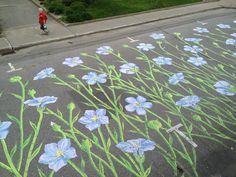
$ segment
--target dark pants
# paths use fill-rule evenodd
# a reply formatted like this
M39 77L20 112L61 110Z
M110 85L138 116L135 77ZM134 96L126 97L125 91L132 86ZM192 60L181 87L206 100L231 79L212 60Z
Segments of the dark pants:
M40 29L44 31L46 30L45 25L46 24L40 24Z

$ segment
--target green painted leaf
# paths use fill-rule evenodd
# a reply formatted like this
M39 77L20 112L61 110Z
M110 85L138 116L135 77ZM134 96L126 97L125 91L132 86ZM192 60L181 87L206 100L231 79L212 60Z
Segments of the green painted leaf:
M40 151L43 144L42 142L34 151L31 156L31 160L32 160L37 156Z
M8 114L7 115L8 119L11 119L9 120L16 122L19 126L20 124L20 122L18 118L12 115Z
M227 91L229 92L236 93L236 87L232 87L234 88L229 88Z
M84 171L85 169L85 165L86 165L84 160L81 156L81 164L80 165L82 170Z
M32 135L32 132L28 137L23 143L23 148L25 148L29 143L31 139Z
M13 158L13 157L17 150L17 144L15 144L13 148L11 149L10 156L12 160Z
M20 100L24 99L22 97L22 96L14 93L11 93L11 95Z
M193 115L192 118L197 121L201 121L202 120L200 116L198 115Z
M85 141L84 139L81 145L81 150L86 151L84 152L89 152L91 147L92 147L92 146L91 142L87 139Z
M36 130L36 126L37 128L36 124L31 121L29 121L31 126L32 127L35 132Z
M47 177L43 172L42 170L38 168L38 171L39 177Z
M150 129L159 130L162 126L161 122L157 120L152 120L148 122L148 126Z

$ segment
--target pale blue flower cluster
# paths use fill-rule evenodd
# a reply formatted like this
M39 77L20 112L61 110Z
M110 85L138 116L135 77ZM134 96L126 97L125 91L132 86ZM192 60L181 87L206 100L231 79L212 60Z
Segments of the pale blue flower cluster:
M112 51L113 53L113 49L109 46L103 46L98 48L97 47L96 53L102 55L109 55Z
M162 33L153 33L149 36L152 38L156 40L163 39L165 39L165 35Z
M87 84L91 85L95 85L97 83L105 83L107 80L107 75L105 74L98 74L95 72L89 72L88 74L83 76L82 79L86 81Z
M231 36L236 37L236 33L232 33Z
M202 65L207 64L207 63L206 59L205 61L203 57L189 57L189 59L187 61L191 63L196 66L201 66Z
M228 39L227 39L225 43L228 45L236 45L236 40L234 39L230 38Z
M229 83L225 81L219 80L221 81L215 82L217 83L213 86L216 88L216 91L222 94L229 96L234 96L236 94L234 90L234 92L231 91L231 89L235 89L236 91L236 88L232 85Z
M49 166L49 168L56 172L66 165L67 165L68 160L77 157L76 151L75 148L71 147L71 144L70 139L66 139L66 138L61 140L57 143L46 144L44 149L45 153L41 155L38 162Z
M186 107L196 107L198 102L200 101L200 98L199 97L194 95L195 96L186 96L181 99L178 101L176 103L177 106Z
M195 31L199 33L208 33L209 31L207 28L197 27L192 30Z
M200 38L185 38L184 40L188 42L192 42L197 43L203 40Z
M136 47L139 49L144 51L148 51L153 49L156 47L151 44L139 43L140 44Z
M40 80L48 77L52 77L53 76L53 72L56 71L54 69L50 67L51 68L48 68L44 69L37 74L34 78L33 80Z
M136 156L136 155L143 156L145 151L150 151L155 149L155 147L156 143L150 140L142 139L144 138L138 138L140 139L135 139L129 140L125 142L121 142L115 146L120 149L124 152L131 153Z
M156 64L159 65L171 65L172 63L172 59L167 57L159 56L160 57L153 58L153 62L154 60Z
M44 107L48 104L55 103L57 101L57 97L51 96L46 96L42 97L39 97L31 99L25 101L24 104L28 105L28 106L43 107Z
M0 120L0 140L4 140L7 136L9 132L9 127L11 126L12 122L8 121L1 122Z
M137 96L136 98L132 97L128 97L124 100L129 104L125 106L125 108L128 112L132 112L137 111L135 112L139 115L144 115L146 114L146 110L144 109L148 109L152 108L152 104L151 102L147 102L147 99L141 96Z
M78 122L85 125L86 129L87 128L91 131L92 131L98 128L103 124L109 124L109 119L107 115L106 117L106 110L104 109L97 109L96 111L94 110L86 110L83 117L80 118Z
M179 82L183 82L184 80L184 74L182 73L177 73L175 74L168 79L170 80L168 80L170 84L175 85L179 83Z
M227 29L231 28L231 26L226 24L218 24L217 26L222 29Z
M195 45L191 46L189 46L185 45L184 48L185 51L188 51L192 53L196 53L195 54L203 51L203 49Z
M125 74L130 74L128 75L132 74L135 74L139 69L139 68L136 64L132 63L129 63L121 65L119 71Z
M64 60L63 64L69 66L70 67L74 67L78 65L83 63L83 61L79 58L81 57L73 57L71 58L65 58L65 62Z

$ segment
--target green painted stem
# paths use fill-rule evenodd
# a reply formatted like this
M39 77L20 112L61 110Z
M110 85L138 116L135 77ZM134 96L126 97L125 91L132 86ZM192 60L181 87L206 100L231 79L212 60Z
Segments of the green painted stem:
M23 177L27 177L28 176L28 172L30 165L31 161L33 160L32 157L32 153L34 149L36 142L36 141L38 137L39 132L41 127L41 125L43 118L43 110L45 109L41 108L38 108L39 117L36 129L35 130L31 145L30 144L30 149L29 149L27 157L25 166L24 173Z
M76 166L78 165L76 165L70 160L68 160L68 162L71 166L73 168L83 177L87 177L87 174L81 170L81 169Z
M1 162L0 163L0 167L1 167L9 171L10 172L12 172L11 168L5 164Z
M21 85L22 92L22 96L20 110L19 124L20 134L20 150L18 163L18 167L17 168L19 172L21 170L22 160L23 162L24 146L24 121L23 117L24 113L24 109L25 93L25 88L24 84L20 81L19 80L20 87Z
M107 156L108 161L112 168L112 172L115 177L118 177L118 175L115 168L112 160L110 156L109 149L107 147L103 134L100 128L98 128L98 132L99 134L104 148L106 156Z
M1 140L1 142L3 149L5 155L8 163L10 167L13 174L17 177L22 177L20 173L18 171L13 163L9 153L8 148L5 142L5 140Z

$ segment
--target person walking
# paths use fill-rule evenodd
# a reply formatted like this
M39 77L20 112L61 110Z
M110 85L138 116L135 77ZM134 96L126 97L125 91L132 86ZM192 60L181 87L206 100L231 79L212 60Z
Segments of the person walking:
M46 25L47 17L45 11L41 8L39 8L39 19L40 29L42 30L42 34L48 34L47 26Z

